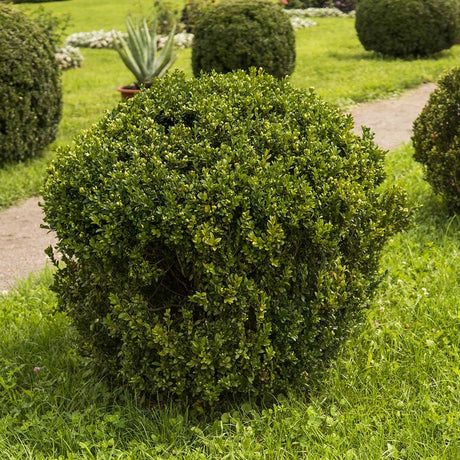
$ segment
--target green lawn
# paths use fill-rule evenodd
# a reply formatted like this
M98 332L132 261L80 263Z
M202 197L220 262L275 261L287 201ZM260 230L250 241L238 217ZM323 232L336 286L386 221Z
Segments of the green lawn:
M74 346L74 332L65 314L55 312L56 299L49 289L52 275L50 269L20 284L11 293L0 294L0 323L3 327L0 342L0 459L321 459L460 459L460 323L458 269L460 265L460 217L451 217L423 178L421 167L413 161L411 145L405 145L387 155L387 186L397 182L407 188L410 206L416 209L412 228L396 237L385 248L381 267L383 282L362 324L356 328L330 370L309 395L276 395L277 403L260 406L250 403L229 405L218 411L204 414L199 406L173 404L163 407L122 390L113 391ZM433 81L444 70L460 62L460 45L432 59L409 61L383 59L362 50L354 34L353 19L318 19L317 27L297 32L298 61L291 83L299 87L313 86L328 100L343 107L364 100L388 96L425 81ZM64 73L64 114L57 141L41 158L0 170L0 206L7 206L20 198L38 193L47 163L53 158L54 147L71 142L73 137L99 119L104 111L118 103L117 86L131 82L131 77L111 50L84 50L84 67ZM124 15L139 2L75 0L45 4L54 11L72 11L74 23L70 32L122 27ZM190 75L190 50L181 51L176 65Z
M446 69L460 64L460 46L455 46L451 50L440 53L436 58L415 59L411 60L385 58L364 50L357 37L354 27L354 20L341 18L315 19L317 26L297 31L297 54L296 69L291 79L293 86L304 88L314 87L319 94L329 101L343 108L361 102L388 97L427 82L436 81L438 76Z

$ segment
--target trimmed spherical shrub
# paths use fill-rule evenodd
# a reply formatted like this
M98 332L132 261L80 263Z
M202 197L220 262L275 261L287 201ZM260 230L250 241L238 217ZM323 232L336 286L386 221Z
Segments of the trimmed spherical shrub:
M25 159L36 155L55 139L61 115L61 88L60 73L49 38L23 13L7 5L0 4L0 47L1 51L0 68L0 92L1 96L0 113L0 163Z
M460 212L460 66L446 73L438 83L438 88L431 94L428 102L414 123L414 134L412 138L415 150L414 158L425 166L426 180L432 185L434 190L445 198L447 202L455 212Z
M319 99L314 93L293 89L287 82L253 70L222 74L212 73L190 81L178 72L155 81L150 90L116 108L70 146L62 149L49 170L44 190L44 210L49 228L57 232L57 249L61 255L54 283L60 308L68 313L94 359L136 388L162 396L170 394L211 403L230 394L256 395L305 385L306 377L329 361L368 302L376 284L379 254L386 240L405 223L407 215L402 194L396 190L381 191L384 152L375 145L367 129L360 138L352 133L353 120Z
M247 70L251 67L262 68L266 72L279 78L292 74L295 64L295 35L288 16L284 14L280 6L271 2L258 0L251 1L241 0L225 0L205 9L197 22L192 50L192 66L194 75L199 76L201 72L209 72L213 70L220 73L224 73L239 69Z
M394 57L406 57L432 54L451 47L458 38L460 22L459 0L361 0L357 4L355 26L359 39L366 50L370 50Z

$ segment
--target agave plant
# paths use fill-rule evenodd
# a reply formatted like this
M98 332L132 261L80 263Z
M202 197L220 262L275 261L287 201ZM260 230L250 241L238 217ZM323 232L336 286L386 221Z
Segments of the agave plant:
M116 49L127 68L132 72L136 79L135 86L139 88L142 86L149 87L155 78L161 78L169 69L174 62L176 57L173 53L175 27L169 34L167 40L160 52L158 46L156 33L157 25L155 21L150 29L145 18L140 21L129 17L126 19L127 33L126 40L121 34L117 34L116 40L114 41Z

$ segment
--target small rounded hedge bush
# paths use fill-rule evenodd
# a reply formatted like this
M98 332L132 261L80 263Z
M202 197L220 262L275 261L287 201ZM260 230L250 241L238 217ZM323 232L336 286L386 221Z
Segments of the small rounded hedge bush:
M262 68L266 72L278 78L292 74L295 66L295 38L294 31L288 17L277 4L268 1L256 0L249 2L245 0L225 0L205 9L199 18L194 31L194 41L192 49L192 68L195 76L199 76L201 72L209 72L214 70L220 73L224 73L239 69L247 70L251 67Z
M150 90L119 106L59 154L49 170L44 190L44 209L49 227L57 233L60 256L54 285L60 308L68 313L96 361L138 389L164 397L171 394L211 403L230 395L257 395L305 385L307 375L317 371L331 358L369 300L378 279L378 256L387 239L407 222L403 194L395 190L381 191L377 188L383 179L383 153L374 143L367 129L360 138L351 132L353 121L311 93L294 89L285 81L254 71L241 71L225 74L212 73L190 81L177 72L155 81Z
M438 83L438 88L431 94L428 102L414 123L414 134L412 138L415 150L414 158L424 165L427 180L436 192L444 196L447 202L456 213L460 212L460 66L446 73Z
M459 0L361 0L357 4L355 26L359 39L366 50L370 50L394 57L405 57L429 55L451 47L459 37L460 25Z
M62 98L60 72L54 54L53 47L45 33L23 13L7 5L0 4L0 47L2 55L0 61L0 92L1 96L0 113L0 164L9 161L15 161L35 156L55 139L61 115Z

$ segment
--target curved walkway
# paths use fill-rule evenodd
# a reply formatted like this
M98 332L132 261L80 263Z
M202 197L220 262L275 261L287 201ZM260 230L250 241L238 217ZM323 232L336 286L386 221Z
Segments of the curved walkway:
M39 198L34 197L27 200L0 213L0 292L10 289L18 279L25 278L30 273L42 269L48 262L43 250L55 242L54 235L41 228L42 220L42 209L38 206ZM355 132L360 134L362 125L368 126L375 134L375 141L383 149L390 150L405 142L409 141L412 133L412 123L421 111L436 84L425 84L418 88L407 92L400 97L373 103L362 104L350 111L355 121Z
M44 251L48 246L55 243L54 235L41 228L43 214L42 209L38 206L39 198L33 197L0 213L0 292L11 288L18 279L24 278L30 273L42 269L48 261Z
M430 94L437 86L433 83L427 83L415 89L407 91L401 97L370 103L361 104L351 111L353 117L355 122L355 133L361 134L360 126L364 125L370 127L375 136L375 142L382 148L386 150L391 150L397 147L401 144L410 140L412 133L412 125L415 120L422 110L428 99Z

